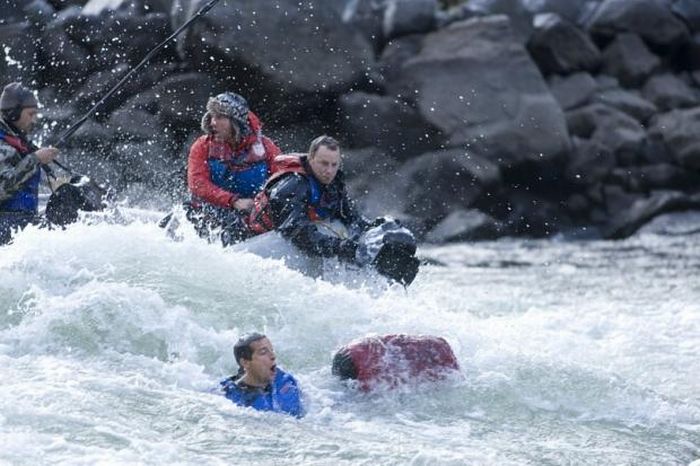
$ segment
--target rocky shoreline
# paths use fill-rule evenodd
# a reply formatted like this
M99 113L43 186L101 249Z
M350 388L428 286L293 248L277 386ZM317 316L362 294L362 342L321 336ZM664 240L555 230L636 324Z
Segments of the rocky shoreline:
M437 243L517 235L544 237L560 233L575 236L625 238L656 216L671 211L700 210L700 3L692 0L474 0L447 8L436 0L222 1L136 76L75 134L65 155L70 164L125 195L157 192L174 203L183 196L183 173L188 145L196 136L206 97L229 88L246 96L266 125L266 131L287 151L302 150L312 137L323 132L337 135L347 147L345 169L354 196L372 215L391 214L412 225L424 240ZM17 78L40 89L40 98L46 105L45 136L55 135L87 110L141 58L207 2L200 0L63 0L12 1L0 15L0 34L5 54L0 70L6 82Z

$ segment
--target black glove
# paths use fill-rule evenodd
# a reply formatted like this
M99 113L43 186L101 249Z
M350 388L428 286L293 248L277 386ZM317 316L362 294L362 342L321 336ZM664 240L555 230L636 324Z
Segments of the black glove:
M355 254L358 246L357 242L351 239L346 239L339 242L338 248L338 258L347 262L355 262Z

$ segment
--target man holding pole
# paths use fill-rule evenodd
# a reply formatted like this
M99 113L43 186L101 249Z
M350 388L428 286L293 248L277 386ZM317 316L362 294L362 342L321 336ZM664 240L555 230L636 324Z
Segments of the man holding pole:
M38 114L38 102L32 91L15 82L7 85L0 96L0 245L10 242L13 230L20 229L38 221L38 189L41 176L40 167L53 162L59 151L55 147L39 148L27 138L36 122Z

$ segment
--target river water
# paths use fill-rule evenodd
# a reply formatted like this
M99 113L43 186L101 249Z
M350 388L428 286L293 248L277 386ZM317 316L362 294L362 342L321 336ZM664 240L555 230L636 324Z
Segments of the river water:
M272 260L211 245L189 235L179 242L168 239L153 221L136 220L125 224L77 224L64 231L29 229L0 251L0 464L102 463L181 464L534 464L688 465L700 457L700 235L696 229L647 231L623 242L509 240L418 249L425 264L411 288L335 284L309 278ZM400 333L442 335L453 346L462 370L455 379L369 394L357 393L331 376L330 363L335 348L366 334ZM308 413L302 420L237 407L209 390L235 370L231 346L241 332L264 330L275 345L279 364L296 375L306 396Z

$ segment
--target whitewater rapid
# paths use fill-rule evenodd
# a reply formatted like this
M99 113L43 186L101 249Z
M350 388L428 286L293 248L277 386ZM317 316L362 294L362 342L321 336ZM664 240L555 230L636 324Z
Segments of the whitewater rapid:
M176 463L235 464L688 464L700 457L700 284L700 234L692 229L682 234L646 231L629 240L584 242L515 240L419 248L426 263L411 288L377 286L371 276L366 283L341 284L309 278L277 261L209 244L190 234L178 242L168 238L151 217L124 223L86 221L59 232L29 228L0 251L0 464ZM461 363L460 376L444 382L366 395L354 392L329 373L334 350L356 337L386 333L432 334L447 338ZM280 365L297 376L307 401L308 414L302 420L240 408L210 390L235 370L231 346L241 332L264 330L275 345Z

